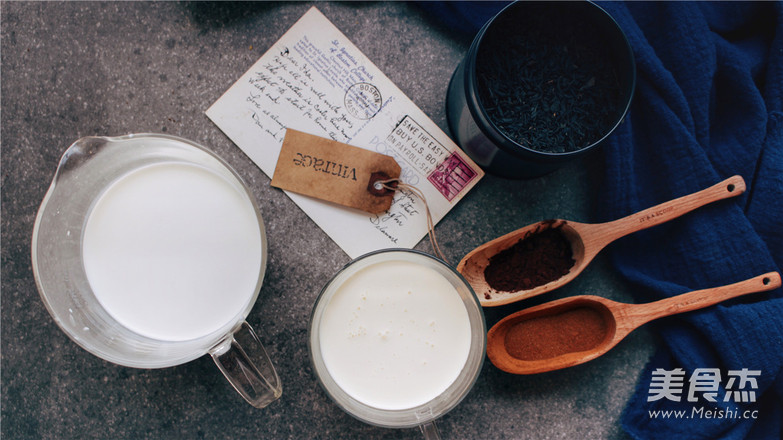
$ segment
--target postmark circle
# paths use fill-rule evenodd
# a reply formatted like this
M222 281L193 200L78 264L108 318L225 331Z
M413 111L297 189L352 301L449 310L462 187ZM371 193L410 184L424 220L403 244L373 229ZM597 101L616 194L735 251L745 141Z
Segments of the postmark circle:
M369 83L362 82L351 85L346 92L344 100L345 108L350 115L358 119L367 120L375 116L380 110L383 102L381 94L377 87Z

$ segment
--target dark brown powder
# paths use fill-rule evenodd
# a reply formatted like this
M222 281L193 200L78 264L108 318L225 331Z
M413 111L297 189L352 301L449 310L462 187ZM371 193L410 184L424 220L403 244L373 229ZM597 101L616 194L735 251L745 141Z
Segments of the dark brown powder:
M548 316L543 316L519 322L511 327L505 337L505 343L508 353L515 358L522 360L534 360L549 359L565 354L589 350L598 346L605 338L608 330L606 324L599 311L589 307L580 307L559 314Z
M515 244L490 258L489 263L484 272L485 279L490 287L496 290L511 292L531 289L558 279L569 272L574 263L571 246L569 242L559 228L548 228L525 237Z

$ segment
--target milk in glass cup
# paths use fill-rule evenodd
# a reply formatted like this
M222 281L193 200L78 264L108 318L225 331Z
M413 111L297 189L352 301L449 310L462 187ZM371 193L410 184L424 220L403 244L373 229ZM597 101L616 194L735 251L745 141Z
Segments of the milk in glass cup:
M434 421L455 407L469 392L478 376L483 362L486 342L486 328L482 309L469 284L452 268L440 260L420 252L404 249L389 249L364 255L346 265L322 290L313 308L309 329L309 349L313 367L322 386L330 397L345 411L364 422L383 427L402 428L419 426L427 438L439 438Z
M56 323L76 343L98 357L125 366L140 368L161 368L181 364L209 353L231 384L252 406L264 407L282 395L278 375L254 331L245 321L259 294L267 260L267 246L264 225L254 199L238 175L216 155L190 141L166 135L138 134L119 137L89 137L78 140L66 151L39 210L33 231L32 254L34 277L43 301Z

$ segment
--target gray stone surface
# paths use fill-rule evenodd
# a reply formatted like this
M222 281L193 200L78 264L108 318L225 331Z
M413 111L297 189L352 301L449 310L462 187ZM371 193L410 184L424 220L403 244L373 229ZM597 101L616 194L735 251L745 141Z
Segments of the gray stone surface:
M2 439L66 439L421 438L416 429L392 430L368 426L343 413L319 388L309 363L306 345L308 315L319 289L349 258L286 196L204 115L204 111L312 5L304 2L231 4L107 2L2 2L2 22L2 432ZM38 295L31 270L30 241L35 213L48 187L61 154L74 140L87 135L118 135L134 132L160 132L186 137L209 147L233 165L250 185L265 218L270 243L268 273L259 300L247 319L258 331L278 369L285 389L282 398L264 410L253 409L236 395L208 357L168 369L142 370L117 366L90 355L68 339L51 320ZM504 374L487 361L473 390L458 407L438 422L443 438L468 439L624 439L618 419L656 342L652 334L642 328L601 359L563 371L527 377ZM437 25L408 3L324 2L316 6L445 131L444 97L450 76L470 42ZM602 158L600 152L549 175L529 181L513 181L487 176L435 229L446 254L455 261L478 245L521 226L549 217L595 222L594 201L601 193ZM599 294L621 301L631 301L628 290L602 254L575 282L543 298L485 311L488 325L521 308L550 299L584 293ZM429 252L430 244L424 239L416 248Z

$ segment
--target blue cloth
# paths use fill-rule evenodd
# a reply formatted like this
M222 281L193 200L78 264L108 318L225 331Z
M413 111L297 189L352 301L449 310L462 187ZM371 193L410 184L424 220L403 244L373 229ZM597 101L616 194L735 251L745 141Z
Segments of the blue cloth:
M749 188L743 196L706 207L671 222L621 239L608 249L617 270L637 287L637 300L645 302L694 290L736 282L783 267L783 25L783 4L775 2L640 2L618 3L600 3L624 29L637 57L637 89L630 114L605 147L605 194L600 205L603 220L616 218L711 185L736 173L744 177ZM701 311L664 319L652 325L664 345L641 374L638 386L621 419L625 430L638 439L780 439L783 432L783 292L757 294ZM680 367L687 373L680 403L667 398L649 402L653 369L671 370ZM761 371L757 378L756 403L722 402L728 383L727 371L745 369ZM696 392L697 402L687 402L688 380L698 368L719 368L722 374L719 401L712 405ZM651 411L684 410L690 417L655 418ZM725 413L708 419L692 411L713 406Z
M507 1L425 1L414 2L418 7L426 12L436 20L442 23L444 27L453 31L473 36L483 25L503 8L511 2Z
M743 176L749 189L742 196L706 206L683 217L618 240L603 251L609 254L617 271L634 286L636 302L647 302L699 289L729 284L783 268L783 27L783 4L778 2L599 2L615 19L628 36L637 61L637 88L630 113L602 150L605 160L605 177L596 220L611 220L707 187L735 174ZM754 294L699 311L670 317L649 324L661 340L662 347L640 375L638 386L622 417L623 428L637 439L783 439L783 291L779 290ZM679 403L667 397L649 402L654 369L673 371L681 367L685 372ZM711 405L701 393L694 394L698 402L688 402L689 380L698 369L717 369L721 372L718 402ZM755 402L737 403L735 398L722 402L727 389L739 390L739 384L728 384L729 370L760 370L755 382L743 387L756 392ZM446 22L455 3L434 2L425 8ZM463 21L465 32L474 34L487 9L483 9L474 21ZM655 417L654 411L683 410L685 416ZM470 4L460 5L460 19L470 15ZM717 411L709 419L704 413L714 407Z

